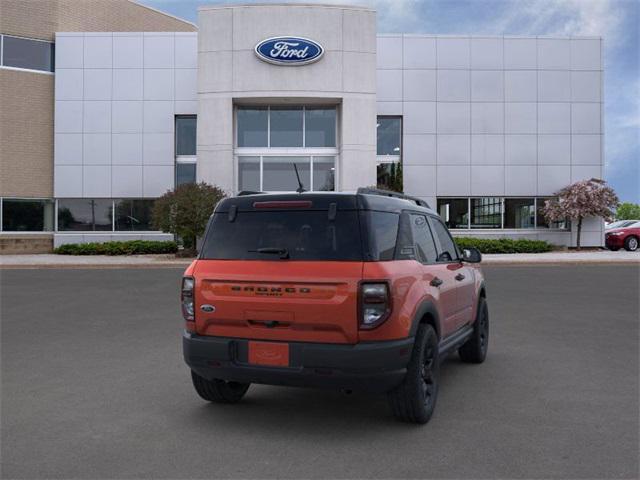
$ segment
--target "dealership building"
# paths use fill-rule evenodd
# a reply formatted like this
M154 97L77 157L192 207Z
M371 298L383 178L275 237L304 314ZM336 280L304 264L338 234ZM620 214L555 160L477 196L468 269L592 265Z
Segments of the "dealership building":
M241 191L290 191L298 188L296 168L305 189L348 191L374 184L424 199L441 215L455 235L541 239L564 245L575 245L575 231L568 222L549 224L540 213L543 202L561 188L578 180L603 177L603 63L601 38L577 37L446 36L423 34L377 35L375 10L357 6L283 4L206 6L199 8L197 26L127 0L82 2L57 0L25 9L24 1L3 1L1 20L0 88L3 102L0 130L0 194L2 205L0 244L4 252L45 250L64 243L148 238L160 239L173 237L153 230L149 217L155 198L183 183L201 181L216 185L232 195ZM582 245L603 245L603 222L597 218L584 222Z

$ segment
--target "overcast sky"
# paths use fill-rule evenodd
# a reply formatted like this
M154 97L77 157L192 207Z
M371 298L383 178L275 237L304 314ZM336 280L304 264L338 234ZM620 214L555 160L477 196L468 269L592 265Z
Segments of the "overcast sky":
M616 190L622 201L640 202L640 51L639 47L640 1L633 0L361 0L343 0L336 2L343 4L353 3L370 5L378 10L378 33L415 33L442 34L577 35L603 36L605 44L605 178ZM142 3L197 24L197 6L215 3L251 3L246 1L238 2L195 0L138 0ZM323 0L318 3L335 3L330 0Z

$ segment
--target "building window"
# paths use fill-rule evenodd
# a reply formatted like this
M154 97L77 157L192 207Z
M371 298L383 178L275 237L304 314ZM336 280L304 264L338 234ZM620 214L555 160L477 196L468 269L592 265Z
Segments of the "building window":
M113 202L109 199L59 199L57 211L58 226L57 227L58 231L111 231L113 228Z
M402 129L402 117L386 117L382 116L377 118L377 184L378 188L401 192L403 191L402 165L402 153L401 149Z
M548 222L543 214L543 209L546 201L552 199L552 197L546 197L542 198L536 198L536 224L537 228L543 228L558 229L567 230L570 228L570 224L568 220L561 221L555 222Z
M44 199L10 199L4 198L2 201L2 231L7 232L44 232L53 230L53 218L54 205L53 201Z
M114 201L115 207L115 231L150 231L154 230L151 225L151 218L154 202L152 199L123 199Z
M336 107L304 106L282 106L250 107L240 106L237 110L237 148L336 148L337 114Z
M485 197L481 198L471 198L471 222L470 227L473 229L490 229L501 228L502 224L502 199L498 197Z
M310 191L330 191L335 189L335 170L338 151L336 147L337 133L337 107L307 106L276 106L254 107L239 106L237 110L236 123L238 174L238 190L243 191L296 191L299 187L298 176L303 189Z
M469 200L466 198L442 198L437 200L437 210L440 216L448 228L453 229L468 228L469 224Z
M550 198L514 198L489 197L485 198L437 198L437 211L449 229L465 229L469 228L480 229L522 229L545 228L569 230L570 226L569 220L549 224L542 214L544 202Z
M176 160L175 179L175 183L176 187L185 184L196 182L196 173L197 159L196 155L197 137L197 119L195 115L184 115L175 117L175 156Z
M265 156L238 156L239 191L294 191L299 188L298 176L305 190L314 191L335 191L335 156Z
M535 228L535 202L534 198L506 198L504 201L504 228L516 229L531 228Z
M23 69L50 72L54 72L54 44L51 42L6 35L2 35L1 41L2 45L1 54L2 66Z

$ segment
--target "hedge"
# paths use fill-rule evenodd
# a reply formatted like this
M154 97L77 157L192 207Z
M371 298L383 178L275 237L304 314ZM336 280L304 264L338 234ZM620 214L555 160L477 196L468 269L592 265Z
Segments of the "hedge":
M54 249L54 253L58 254L73 255L123 255L146 254L164 254L175 253L178 248L176 242L172 241L161 241L134 240L130 241L113 241L101 243L64 244Z
M490 239L466 237L455 237L454 240L460 248L474 247L479 249L481 253L485 254L504 253L539 253L551 251L553 248L552 244L541 240L517 239L502 238L496 239Z

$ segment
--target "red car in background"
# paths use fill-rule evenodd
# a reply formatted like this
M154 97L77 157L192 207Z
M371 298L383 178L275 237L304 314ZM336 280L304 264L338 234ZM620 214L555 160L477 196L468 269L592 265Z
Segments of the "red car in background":
M636 251L640 245L640 221L625 227L607 230L605 234L605 244L608 249L615 251L619 250L620 248L624 248L628 251Z

